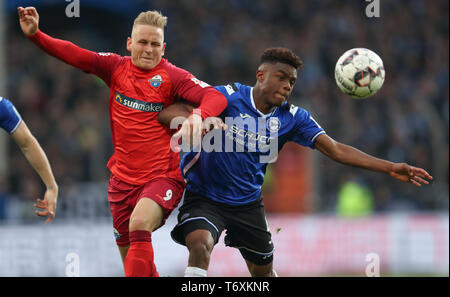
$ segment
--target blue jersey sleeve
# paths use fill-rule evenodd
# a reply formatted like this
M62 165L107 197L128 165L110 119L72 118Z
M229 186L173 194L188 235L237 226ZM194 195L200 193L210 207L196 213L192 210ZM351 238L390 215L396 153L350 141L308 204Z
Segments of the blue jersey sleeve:
M303 146L314 148L314 143L317 137L322 134L326 133L322 127L314 120L309 112L296 106L292 105L290 109L291 114L294 116L295 124L294 130L290 140L295 142Z
M233 84L215 86L214 88L220 92L228 99L233 93L241 91L239 89L239 87L242 85L238 83L231 83Z
M229 95L226 90L225 86L221 85L219 86L215 86L214 88L220 92L225 96L227 97Z
M5 98L0 97L0 127L5 130L10 134L14 133L20 124L22 120L20 115L14 106L10 101Z

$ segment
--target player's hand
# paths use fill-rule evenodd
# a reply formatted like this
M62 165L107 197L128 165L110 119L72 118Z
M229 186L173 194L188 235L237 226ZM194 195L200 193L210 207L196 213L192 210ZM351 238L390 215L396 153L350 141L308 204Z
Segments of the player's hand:
M412 183L414 185L419 187L423 184L429 184L429 180L433 179L431 175L426 171L424 169L411 166L405 163L394 163L390 172L389 173L391 176L401 181L406 182Z
M173 151L180 152L180 147L174 144L178 144L179 139L181 138L183 146L192 148L193 147L200 147L201 143L202 129L202 118L200 114L194 111L182 124L181 129L172 136L171 145Z
M25 35L30 36L34 35L37 32L38 28L39 20L39 16L36 9L33 7L28 7L24 8L22 7L18 7L17 10L18 10L20 26Z
M226 124L223 122L221 118L217 117L209 117L205 119L202 124L202 135L204 135L211 131L212 130L220 130L218 129L226 130L227 128Z
M44 199L37 199L37 203L34 204L35 207L42 210L36 210L35 213L39 216L44 217L48 217L45 223L49 223L50 221L54 219L55 215L56 207L58 192L58 188L56 187L57 188L47 189L44 196Z

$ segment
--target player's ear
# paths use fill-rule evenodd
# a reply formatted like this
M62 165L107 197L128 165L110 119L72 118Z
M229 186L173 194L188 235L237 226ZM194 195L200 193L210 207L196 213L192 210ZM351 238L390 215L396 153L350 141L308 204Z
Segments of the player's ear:
M265 71L260 69L259 68L256 72L256 78L258 81L258 82L262 83L264 80L265 75Z
M129 37L127 39L127 49L130 53L131 51L132 39Z
M164 56L166 47L166 43L164 41L162 49L162 55L160 56Z

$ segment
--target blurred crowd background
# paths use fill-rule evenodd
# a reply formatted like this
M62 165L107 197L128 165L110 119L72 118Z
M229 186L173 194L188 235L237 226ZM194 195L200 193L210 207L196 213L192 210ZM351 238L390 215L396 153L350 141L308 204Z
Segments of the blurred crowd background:
M214 85L237 81L251 85L255 84L255 72L262 52L266 47L281 46L290 48L303 59L304 64L290 102L308 110L331 137L378 157L396 162L406 162L425 169L434 176L433 184L419 188L396 181L388 176L341 165L307 149L282 151L281 155L299 153L310 165L307 179L310 189L303 197L292 197L307 206L298 208L300 212L325 213L339 211L340 196L351 182L370 198L369 211L376 212L399 210L430 211L448 210L449 148L449 62L448 58L449 2L445 0L381 1L380 18L368 18L365 13L367 2L350 0L346 1L233 0L125 1L80 1L80 18L69 18L64 14L69 1L43 1L6 1L6 40L7 90L2 95L13 102L48 156L60 189L59 212L61 216L80 204L78 215L108 216L109 212L106 197L106 185L109 175L106 164L113 152L109 124L108 103L109 91L102 81L69 66L44 53L23 36L19 26L16 6L34 5L39 9L41 30L54 37L64 39L90 50L128 55L125 40L130 34L133 20L140 11L157 9L169 17L165 37L167 45L165 57L178 66L188 70L200 79ZM378 53L384 62L386 78L383 88L374 96L365 100L357 100L341 93L334 82L334 65L341 54L353 47L366 47ZM0 162L8 162L8 174L0 177L0 219L13 216L25 221L35 215L31 210L23 211L18 206L15 212L8 205L19 202L28 205L43 194L43 185L14 142L8 141L9 158ZM288 161L269 166L268 179L268 212L277 211L269 206L277 203L277 174ZM291 194L302 183L293 183ZM301 163L293 169L306 169ZM94 200L97 206L85 207ZM90 196L100 196L97 201Z

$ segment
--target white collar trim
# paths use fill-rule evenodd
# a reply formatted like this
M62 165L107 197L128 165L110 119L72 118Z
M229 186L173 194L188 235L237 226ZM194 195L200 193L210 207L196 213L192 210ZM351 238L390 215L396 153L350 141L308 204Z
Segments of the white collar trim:
M255 101L254 103L253 90L255 88L251 87L250 92L250 97L251 103L253 107L259 114L261 116L265 118L266 117L272 116L276 111L278 107L274 107L276 108L271 112L267 114L264 114L256 108Z

